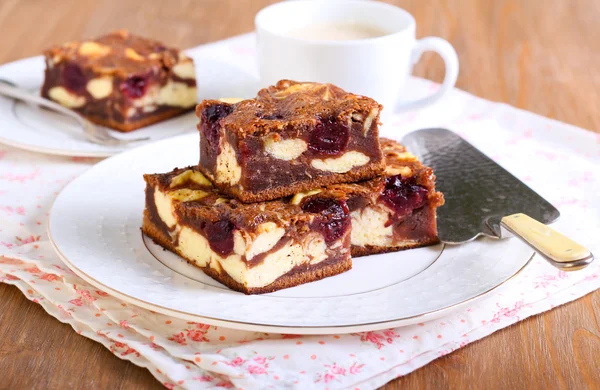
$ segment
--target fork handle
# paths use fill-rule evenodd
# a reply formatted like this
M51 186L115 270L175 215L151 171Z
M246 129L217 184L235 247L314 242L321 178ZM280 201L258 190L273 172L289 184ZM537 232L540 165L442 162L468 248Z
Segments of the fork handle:
M105 146L112 146L114 147L127 145L135 142L146 141L150 137L144 137L125 140L116 138L105 132L100 132L98 128L86 119L74 111L50 100L31 93L23 89L13 85L6 81L0 79L0 94L15 99L32 103L47 108L64 115L77 121L82 128L85 137L90 141L97 144Z
M582 269L591 263L594 258L590 250L586 248L569 238L553 229L522 213L505 216L501 221L502 226L516 236L524 241L546 259L549 263L558 268L565 271L572 271Z

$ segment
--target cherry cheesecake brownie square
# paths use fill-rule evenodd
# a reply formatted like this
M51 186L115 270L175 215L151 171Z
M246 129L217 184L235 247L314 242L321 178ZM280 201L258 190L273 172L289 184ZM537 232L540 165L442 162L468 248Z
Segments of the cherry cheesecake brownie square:
M273 86L260 90L256 98L242 101L232 104L217 100L205 100L197 106L197 115L200 120L198 127L200 134L200 156L199 169L215 183L219 190L244 202L255 202L276 199L330 184L353 182L373 178L384 170L378 135L379 117L382 106L370 98L349 93L331 84L305 83L283 80Z
M401 144L395 141L382 138L381 145L387 168L382 176L358 183L329 186L326 190L343 193L348 206L352 221L351 248L353 257L420 247L438 243L436 215L436 209L444 204L443 194L435 190L435 176L431 168L425 166Z
M193 61L177 49L167 47L159 42L133 35L123 29L92 40L68 43L51 48L44 53L46 66L44 82L41 95L78 112L92 122L125 132L158 122L193 109L197 103L195 70Z
M334 192L324 191L316 197L300 206L286 199L252 204L245 204L220 194L196 167L176 169L169 173L145 175L146 187L146 202L142 231L164 248L178 254L192 264L200 268L209 276L233 289L246 294L260 294L298 285L341 273L351 268L350 247L350 219L346 202Z

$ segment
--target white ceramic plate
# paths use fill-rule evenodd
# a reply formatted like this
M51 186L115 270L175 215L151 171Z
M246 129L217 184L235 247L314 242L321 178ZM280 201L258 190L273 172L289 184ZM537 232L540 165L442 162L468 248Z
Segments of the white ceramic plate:
M5 97L0 96L0 143L35 152L58 155L93 157L107 157L143 144L136 143L123 147L114 147L99 145L87 141L81 129L71 119L44 109ZM196 51L189 51L195 62L198 76L198 99L228 97L253 97L257 89L254 77L241 70L215 60L203 57ZM150 143L161 139L195 131L197 120L195 113L191 112L129 133L121 133L110 129L112 136L124 139L147 137L151 138L144 143ZM10 81L38 95L43 82L44 64L43 57L39 56L10 63L0 66L0 78Z
M144 190L143 173L166 172L173 168L194 164L198 159L198 135L190 134L161 141L123 153L101 162L70 183L57 198L50 214L49 232L55 249L72 270L90 283L130 303L176 317L239 329L299 334L352 332L386 328L420 322L442 315L494 290L522 269L532 257L532 250L513 239L497 241L483 239L460 246L432 247L353 259L353 270L334 277L269 294L249 296L230 290L172 254L164 251L142 236L140 229L144 204Z

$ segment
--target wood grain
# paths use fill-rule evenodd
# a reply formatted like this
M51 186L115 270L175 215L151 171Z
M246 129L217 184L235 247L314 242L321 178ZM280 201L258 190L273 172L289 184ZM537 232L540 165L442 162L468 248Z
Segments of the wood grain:
M419 37L440 36L450 41L459 53L461 69L457 87L490 100L503 102L594 131L600 131L600 2L592 0L549 1L527 0L407 0L391 2L404 7L416 17ZM425 367L386 385L386 389L417 388L600 388L600 290L579 300L516 324L433 362ZM189 47L253 30L253 15L262 7L273 2L268 0L183 0L166 2L158 0L1 0L0 8L0 63L38 54L50 44L97 35L111 30L125 27L136 33L156 38L181 47ZM15 287L0 284L0 371L3 377L0 388L161 388L146 370L117 358L99 344L79 336L68 326L47 315L41 307L28 301ZM439 82L443 77L443 63L437 56L426 54L417 67L416 74Z

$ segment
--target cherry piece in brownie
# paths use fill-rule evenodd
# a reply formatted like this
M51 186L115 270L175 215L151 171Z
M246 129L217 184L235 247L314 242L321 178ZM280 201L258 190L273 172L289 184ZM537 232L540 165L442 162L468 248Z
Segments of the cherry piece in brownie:
M221 191L244 202L256 202L279 198L327 185L351 182L373 178L383 171L383 161L378 138L379 116L382 106L370 98L352 94L330 84L305 83L283 80L275 85L259 91L256 98L231 104L215 100L204 100L197 108L200 136L200 158L199 169L214 182Z
M159 42L133 35L125 31L117 31L93 40L69 43L51 48L45 52L45 79L42 89L42 96L77 111L91 121L120 131L127 132L175 116L192 109L197 104L195 71L193 61L178 50L166 47Z
M313 281L344 272L351 268L350 247L350 218L347 203L334 192L323 191L320 196L301 206L282 200L250 204L245 204L233 199L223 197L205 176L195 168L176 169L170 173L146 175L146 203L142 231L158 244L171 251L178 254L216 280L235 290L248 294L266 293Z

